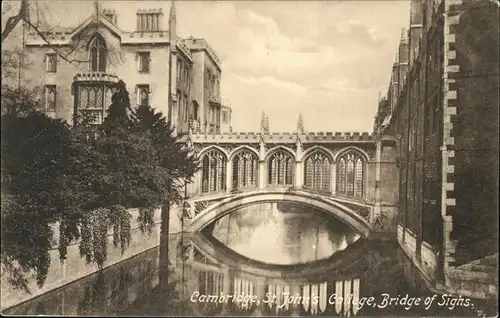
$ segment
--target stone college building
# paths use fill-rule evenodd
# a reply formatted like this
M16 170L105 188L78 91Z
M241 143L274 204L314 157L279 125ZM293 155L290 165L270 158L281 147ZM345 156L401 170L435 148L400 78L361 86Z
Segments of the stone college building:
M115 84L121 79L125 82L130 95L132 107L136 105L148 104L172 118L178 133L185 133L191 125L194 132L209 132L218 133L230 130L231 110L228 105L223 105L221 97L221 62L206 40L191 37L184 40L178 36L176 31L177 19L173 1L167 23L164 23L164 13L162 8L139 9L136 13L136 30L123 30L119 23L128 21L121 19L117 9L103 8L96 0L93 4L93 14L79 24L71 28L56 28L41 35L26 27L24 45L25 59L30 62L29 69L30 74L36 74L26 81L27 87L44 87L44 110L48 115L63 118L72 124L77 112L91 112L97 123L101 123L106 114L106 110L110 103Z

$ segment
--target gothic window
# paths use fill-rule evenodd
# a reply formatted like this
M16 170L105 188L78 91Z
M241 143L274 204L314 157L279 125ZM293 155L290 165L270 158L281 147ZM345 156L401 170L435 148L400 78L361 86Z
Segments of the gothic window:
M46 85L45 88L45 109L48 111L55 111L56 109L56 86L54 85Z
M140 52L138 53L139 59L139 72L142 73L149 73L150 71L150 63L151 59L150 56L150 52Z
M111 104L110 97L112 93L111 89L107 88L105 93L105 86L92 85L87 86L79 86L78 91L78 110L85 111L86 116L90 119L92 123L97 124L101 124L103 121L103 110Z
M226 191L226 173L227 161L224 154L220 151L216 149L212 149L206 153L203 157L202 162L202 193L222 191Z
M339 157L337 161L337 167L336 194L344 196L349 196L359 198L363 197L364 193L364 161L361 155L356 152L350 151Z
M178 84L179 83L181 82L182 69L183 63L182 65L182 60L178 58L177 61L176 76Z
M268 163L268 185L293 185L293 173L294 161L292 156L288 152L279 150L270 156Z
M106 68L106 63L107 51L105 43L103 38L99 35L95 35L91 41L89 46L90 58L90 71L94 71L105 72Z
M257 184L257 179L258 159L255 154L248 150L242 150L235 155L233 159L233 188L238 189L236 188L255 187Z
M184 74L184 78L186 86L189 90L191 82L190 77L190 72L189 65L187 64L185 65Z
M149 100L150 89L149 85L137 85L137 105L140 106L148 106L150 101Z
M183 100L184 118L184 122L188 122L189 120L189 114L188 101L188 97L190 97L186 94L184 94Z
M46 71L50 73L54 73L57 72L57 55L54 53L48 53L50 54L46 54Z
M96 86L79 86L79 96L78 101L79 109L100 109L104 108L104 87Z
M182 95L180 90L177 90L176 96L179 113L179 118L175 118L174 116L174 120L178 120L183 118L183 110L184 112L183 106Z
M330 161L327 156L327 155L322 152L318 151L308 157L305 162L305 186L309 188L324 191L330 191Z
M194 120L198 120L198 109L199 107L196 101L194 101L192 102L193 110L193 116Z

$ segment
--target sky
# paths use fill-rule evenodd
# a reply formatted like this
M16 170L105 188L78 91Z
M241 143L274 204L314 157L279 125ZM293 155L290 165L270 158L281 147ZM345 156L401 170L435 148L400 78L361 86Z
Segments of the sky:
M177 34L183 37L193 36L206 39L222 61L222 73L221 92L223 100L229 102L232 109L232 126L234 131L242 132L259 131L262 111L269 115L269 125L272 132L295 132L299 112L303 115L305 129L310 132L372 132L379 91L386 92L389 84L390 74L402 29L408 27L410 2L406 0L375 1L186 1L176 0ZM82 21L92 13L92 1L40 1L36 1L44 19L66 26ZM167 26L170 1L100 1L103 8L113 8L117 10L119 27L128 32L135 28L135 13L138 8L162 8L165 13L163 24Z

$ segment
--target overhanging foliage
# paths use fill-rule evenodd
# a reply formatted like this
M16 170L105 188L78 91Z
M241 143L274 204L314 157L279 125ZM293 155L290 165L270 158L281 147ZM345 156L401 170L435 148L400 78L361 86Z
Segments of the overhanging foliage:
M68 245L75 240L80 240L80 255L89 262L103 266L107 258L108 233L112 233L114 247L120 247L123 253L131 241L131 216L127 209L140 208L138 220L141 231L150 233L154 225L153 212L156 208L182 199L183 188L181 180L190 180L198 168L196 160L172 135L173 129L164 116L149 106L142 106L132 110L125 83L120 82L103 125L97 126L85 121L72 128L59 119L52 119L40 113L34 112L26 113L10 112L2 116L2 234L2 262L10 281L16 287L28 290L28 280L31 274L35 275L39 286L44 284L50 264L50 251L53 246L52 224L58 223L60 231L58 246L61 262L66 258ZM23 105L14 105L16 109L23 109Z

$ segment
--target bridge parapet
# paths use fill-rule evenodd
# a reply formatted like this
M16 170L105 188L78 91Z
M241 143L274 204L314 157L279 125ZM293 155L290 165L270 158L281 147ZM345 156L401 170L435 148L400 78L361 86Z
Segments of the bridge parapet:
M241 143L248 142L260 142L261 140L265 142L294 142L298 139L303 142L342 142L346 141L357 142L374 142L376 139L376 135L366 132L314 132L304 133L276 132L264 134L263 133L247 132L225 132L223 133L191 134L182 136L179 141L184 142L198 143L201 142L214 142L214 141L222 143L227 142L237 142Z

